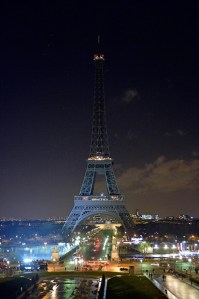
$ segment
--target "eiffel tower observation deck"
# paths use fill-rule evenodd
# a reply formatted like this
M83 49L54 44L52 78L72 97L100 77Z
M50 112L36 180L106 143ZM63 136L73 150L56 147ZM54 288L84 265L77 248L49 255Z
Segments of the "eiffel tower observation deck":
M126 208L124 202L124 197L120 192L117 185L113 167L113 161L110 155L108 140L105 103L104 90L104 55L100 53L94 55L95 74L94 102L92 132L91 138L90 153L87 162L87 167L79 195L74 196L74 206L70 214L63 227L63 236L66 241L70 241L73 234L86 219L98 215L108 216L113 218L121 224L128 235L132 235L133 231L133 223L129 213ZM98 194L94 194L96 175L103 175L105 180L106 189L107 189L106 193L102 192Z

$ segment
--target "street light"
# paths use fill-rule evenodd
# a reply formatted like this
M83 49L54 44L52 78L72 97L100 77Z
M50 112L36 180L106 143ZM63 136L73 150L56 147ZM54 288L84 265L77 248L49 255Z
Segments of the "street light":
M189 264L189 268L190 276L191 278L191 269L192 269L191 265L192 259L190 257L188 260Z
M179 271L181 271L182 274L182 264L183 260L181 259L183 259L181 255L179 257L179 261L180 259L179 265L176 265L179 267L177 267Z
M44 242L45 250L45 259L47 259L47 252L46 245L47 247L47 242Z
M141 262L140 266L141 264L141 275L142 273L142 265L143 259L140 259L140 264Z
M54 257L53 262L53 268L55 272L55 265L56 259Z

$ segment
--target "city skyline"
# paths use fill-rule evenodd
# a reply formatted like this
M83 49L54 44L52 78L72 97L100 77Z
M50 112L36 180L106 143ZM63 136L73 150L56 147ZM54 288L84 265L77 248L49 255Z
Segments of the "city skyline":
M88 7L75 1L69 4L62 2L47 6L44 1L38 7L37 2L19 4L11 2L4 7L2 22L1 73L1 101L0 198L1 207L0 217L29 218L67 217L72 209L74 202L74 196L79 194L85 171L90 145L93 105L94 75L93 54L98 51L97 36L101 37L100 51L105 54L105 94L109 143L111 155L115 162L114 168L119 189L126 198L125 204L130 213L138 209L144 213L156 213L162 216L186 214L199 218L199 112L197 80L198 76L197 32L198 24L198 4L190 2L189 6L173 4L162 4L133 1L119 2L113 6L104 2L94 5L89 1Z

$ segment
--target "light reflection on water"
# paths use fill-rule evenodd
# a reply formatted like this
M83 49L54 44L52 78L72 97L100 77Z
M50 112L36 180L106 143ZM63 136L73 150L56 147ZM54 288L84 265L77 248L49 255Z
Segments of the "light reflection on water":
M47 280L42 281L39 285L37 294L34 294L38 297L33 296L35 297L32 298L50 299L96 299L96 296L99 282L98 279L88 279L76 278L72 279L64 278L63 279Z

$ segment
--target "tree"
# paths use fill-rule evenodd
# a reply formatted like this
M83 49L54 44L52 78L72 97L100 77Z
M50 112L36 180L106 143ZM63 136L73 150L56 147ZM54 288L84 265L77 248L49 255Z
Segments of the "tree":
M139 249L143 254L144 257L148 251L149 247L150 247L150 243L143 241L145 242L140 243Z

